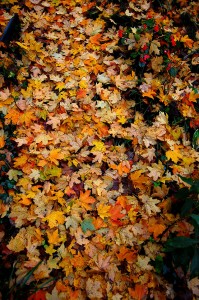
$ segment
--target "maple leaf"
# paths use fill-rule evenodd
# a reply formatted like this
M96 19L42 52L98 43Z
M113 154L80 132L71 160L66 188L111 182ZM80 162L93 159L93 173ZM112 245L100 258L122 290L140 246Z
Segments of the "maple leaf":
M153 52L157 55L161 54L160 53L160 50L158 49L160 46L160 42L157 40L153 40L151 43L149 51L149 54L152 54Z
M90 299L94 298L101 299L103 297L101 283L100 281L90 278L88 278L86 282L86 291L87 295Z
M59 160L63 159L64 158L64 154L59 152L62 150L60 149L52 149L49 154L48 158L50 161L51 162L52 162L57 165L59 164Z
M154 96L156 96L156 92L151 89L147 90L149 91L143 93L143 95L142 93L143 97L148 97L154 99Z
M38 291L30 296L29 296L27 300L46 300L46 291L42 290L38 290Z
M31 169L31 173L29 175L30 178L35 180L36 182L40 177L40 171L36 169Z
M124 160L122 163L121 161L118 165L114 164L110 164L110 167L115 170L118 170L119 175L124 175L130 172L131 168L129 162L127 161L125 162Z
M140 198L143 203L144 203L144 207L146 211L149 216L158 212L160 212L160 208L155 205L161 201L157 199L152 199L154 198L147 196L149 195L141 195Z
M60 126L61 121L59 117L57 116L49 116L49 121L45 122L47 123L45 124L52 125L52 128L55 129L59 126Z
M110 210L111 206L110 205L106 205L102 203L100 203L97 207L98 214L104 221L104 217L105 218L110 216Z
M91 44L100 45L100 41L102 34L98 33L94 35L89 38L89 40Z
M158 164L153 163L152 166L153 167L147 167L150 172L148 175L148 176L153 178L154 181L157 181L159 177L161 177L163 175L164 171L164 167L162 163L161 162L160 160L158 163Z
M44 221L48 221L49 227L52 228L56 227L60 224L64 224L65 220L64 212L58 211L52 211L50 214L42 219Z
M10 108L12 109L9 109L5 117L6 120L12 122L12 124L16 124L14 125L18 124L19 119L22 113L18 110L14 108Z
M14 166L15 168L24 166L28 160L28 156L24 154L25 155L18 156L20 157L15 158L14 162Z
M144 271L148 270L152 270L153 268L150 264L149 266L150 259L149 257L141 255L138 255L136 264L140 269Z
M189 35L186 35L180 38L182 39L180 41L184 43L188 48L192 48L194 41L187 36Z
M86 190L84 194L81 190L80 193L80 195L79 200L81 204L81 206L88 210L93 208L92 207L90 204L92 204L96 201L94 197L90 196L91 191L90 190Z
M53 232L48 230L46 231L47 233L48 238L48 242L49 244L58 245L61 241L62 240L59 236L58 229L54 230Z
M175 163L176 163L180 160L178 159L182 159L183 156L182 155L178 149L177 148L174 150L169 150L165 152L167 153L165 153L167 158L170 159Z
M35 116L33 111L28 111L26 112L25 112L19 116L19 119L17 123L17 124L21 125L19 124L25 124L26 126L30 126L32 122L36 120L37 119L36 116Z
M148 228L149 232L153 233L154 239L156 240L159 235L163 233L166 228L167 227L163 224L160 224L156 222L156 221L155 219L154 225L151 221L150 224Z
M105 152L106 150L106 148L103 142L95 140L93 142L94 147L93 147L92 151L96 151Z
M42 143L44 145L48 145L49 141L53 139L50 135L44 133L40 133L42 134L37 135L35 139L35 142L38 143Z
M124 261L122 260L127 259L125 260L131 263L134 262L137 256L136 252L133 251L129 249L124 246L121 246L118 254L116 254L119 260L120 261Z
M46 168L44 171L44 178L45 176L50 177L54 177L54 176L59 178L61 176L62 170L63 169L56 167L58 166L54 166L50 168Z
M7 173L7 174L9 178L9 180L10 180L14 179L17 183L18 179L18 176L21 176L23 173L21 171L13 169L10 169Z
M93 220L91 218L87 218L86 220L85 218L81 224L82 231L85 233L87 230L92 230L90 231L95 230L95 225L94 227Z
M146 285L144 285L136 284L135 287L135 289L130 288L128 289L129 291L130 296L135 300L143 300L147 294L147 289Z
M11 239L7 246L8 249L13 251L14 252L19 252L24 250L26 245L26 241L25 236L26 231L25 228L22 228L13 239L12 237Z
M82 227L78 227L78 228L75 233L75 237L78 244L81 245L85 245L90 243L91 242L87 239L86 239L84 234L81 228Z
M123 213L121 213L122 207L121 205L115 205L111 207L109 212L110 214L110 218L114 221L118 220L119 219L124 217L126 215Z
M106 256L101 253L98 253L95 259L94 259L96 264L99 269L104 269L105 271L108 267L110 263L111 257L112 256Z
M154 56L151 60L151 64L152 68L155 72L161 72L162 68L163 70L163 64L162 66L163 61L163 57L161 56L157 57L159 56L155 57Z

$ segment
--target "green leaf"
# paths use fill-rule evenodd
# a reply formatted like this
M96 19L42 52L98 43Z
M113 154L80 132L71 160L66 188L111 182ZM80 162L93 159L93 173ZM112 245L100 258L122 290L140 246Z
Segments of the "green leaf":
M16 75L14 72L10 71L8 77L9 78L14 78Z
M198 150L199 148L199 129L198 129L194 132L192 140L192 145L195 150Z
M92 230L90 231L95 230L95 226L93 225L92 220L91 218L87 218L89 219L84 219L84 220L81 224L82 231L85 233L87 230Z
M163 269L163 257L159 255L155 258L155 265L154 263L155 270L158 274L162 274L161 273Z
M168 240L165 245L166 247L165 251L173 251L175 249L186 248L191 246L195 246L194 245L199 243L199 240L197 240L189 238L182 236L178 236L180 237L175 237L171 239Z
M197 180L193 182L193 186L192 184L190 191L191 189L191 192L198 194L199 192L199 180Z
M169 74L173 77L175 77L177 75L178 71L178 69L173 67L171 67L170 71L169 69Z
M197 224L199 227L199 215L193 214L190 215L190 216Z
M140 40L140 35L136 33L135 35L134 33L135 40L138 41Z
M198 276L199 274L199 248L196 247L195 250L194 255L192 259L190 268L191 276L192 278Z
M153 182L155 188L156 187L157 187L161 185L161 182L159 181L155 181L157 182Z
M133 60L135 58L140 54L138 52L132 52L130 55L130 56Z
M179 176L182 180L188 184L193 185L194 181L190 178L184 177L180 175Z
M194 202L194 199L190 198L186 198L183 205L182 205L180 213L181 216L184 217L188 214L189 214L191 209L193 208L195 200Z
M46 175L50 177L54 177L54 176L59 178L61 176L62 170L62 169L56 166L54 166L48 169L46 169L46 172L45 170L44 175Z
M154 19L147 19L149 20L144 20L144 24L148 25L147 26L152 28L152 26L153 28L155 23Z

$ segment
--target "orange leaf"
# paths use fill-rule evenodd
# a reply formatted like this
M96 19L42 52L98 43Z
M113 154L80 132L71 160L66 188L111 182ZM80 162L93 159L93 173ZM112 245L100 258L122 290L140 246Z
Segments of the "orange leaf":
M162 233L163 233L163 232L166 228L166 226L162 224L155 223L154 225L150 225L148 228L148 230L151 234L152 232L155 240L156 240L158 236Z
M143 97L148 97L154 99L154 96L156 96L156 92L150 89L148 91L143 93L143 95L142 93Z
M144 297L145 296L147 295L147 287L143 285L137 284L136 285L134 290L130 288L128 289L129 291L130 296L135 300L142 300Z
M69 298L74 300L78 299L79 293L79 291L77 290L75 291L70 291L70 297Z
M58 292L66 292L68 289L66 285L60 281L57 281L56 284L56 288Z
M127 202L127 197L126 196L122 196L122 195L118 197L116 203L117 204L119 204L123 207L121 208L126 208Z
M5 117L5 119L10 121L11 122L15 125L18 124L18 121L22 113L20 112L19 111L19 110L13 108L9 110Z
M119 261L123 261L125 258L127 261L127 262L131 263L135 261L135 259L137 256L136 252L133 251L129 249L124 246L121 246L120 248L120 252L117 254L116 254L119 260Z
M31 204L33 202L29 199L31 198L29 198L25 195L21 194L21 198L23 199L18 202L20 203L27 206Z
M17 123L17 124L21 125L19 124L25 124L27 126L31 125L32 121L35 121L36 120L36 116L34 115L34 111L27 111L20 115L20 117Z
M85 265L85 261L83 257L79 252L76 256L75 254L74 256L71 260L72 265L77 268L80 268L84 266Z
M56 230L52 232L48 230L47 233L48 239L48 243L51 244L55 245L60 244L58 243L62 240L61 239L59 236L58 229L56 229Z
M121 213L122 207L121 205L116 205L112 207L109 212L110 214L110 218L114 221L115 221L125 216L125 214Z
M46 291L40 290L38 291L32 295L28 297L28 300L46 300Z
M86 90L84 89L80 89L78 90L76 95L77 99L81 99L85 97L86 95Z
M0 148L2 148L6 145L5 144L4 136L0 136Z
M14 159L15 163L14 161L14 166L15 168L24 166L28 160L28 156L24 154L25 155L22 155Z
M126 162L122 161L124 162L119 163L119 165L113 164L110 165L111 168L118 171L119 175L122 176L123 174L127 174L129 173L131 168L129 162Z
M90 43L97 45L100 45L100 42L99 41L102 35L102 34L99 33L95 35L91 37L90 37L89 41L90 39Z
M87 190L84 194L81 190L80 192L80 196L79 199L81 203L81 206L88 210L92 208L89 204L91 204L95 202L96 201L94 197L90 196L91 191L89 190Z

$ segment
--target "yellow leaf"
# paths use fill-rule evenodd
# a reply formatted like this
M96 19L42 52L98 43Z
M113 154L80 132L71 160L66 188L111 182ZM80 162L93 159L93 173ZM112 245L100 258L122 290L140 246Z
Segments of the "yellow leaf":
M147 90L149 91L143 93L143 95L142 93L143 97L148 97L154 99L154 96L156 96L156 92L151 89Z
M110 211L111 206L107 205L105 205L102 203L100 203L97 208L98 214L103 220L105 217L109 217L110 215L109 211Z
M153 52L157 55L161 54L160 53L160 50L157 48L161 46L160 45L159 41L155 40L154 39L151 43L149 51L149 54L152 54Z
M177 163L179 160L180 158L181 160L182 156L179 150L175 149L176 150L170 150L166 151L166 156L169 160L170 159L175 163Z
M20 42L16 42L16 44L20 46L22 48L26 50L28 50L28 47L22 43Z
M45 247L45 252L50 255L51 255L56 252L56 251L51 243L50 245Z
M52 212L46 217L41 220L46 221L48 221L49 227L52 228L56 227L60 224L64 224L65 220L65 217L63 212L59 211L54 211Z
M25 155L22 155L14 159L14 166L15 168L24 166L28 160L28 156L24 154Z
M51 162L57 165L59 164L59 161L57 160L60 160L64 158L64 154L59 152L62 150L60 149L53 149L50 151L49 158L50 162Z
M19 252L24 250L26 245L25 236L26 231L25 228L22 228L14 238L12 238L7 246L8 249L13 251L14 252Z
M186 35L181 38L181 42L183 42L188 48L192 48L194 41L187 36L189 35Z
M47 230L48 242L49 244L58 245L61 241L62 240L59 236L58 229L57 229L52 232L49 230Z
M162 65L163 61L163 57L161 56L158 57L157 55L157 57L153 57L151 60L151 64L152 68L155 72L159 72L161 71L163 67Z
M94 147L95 146L92 150L92 152L95 151L105 152L106 150L106 148L103 142L96 140L94 140L93 143Z

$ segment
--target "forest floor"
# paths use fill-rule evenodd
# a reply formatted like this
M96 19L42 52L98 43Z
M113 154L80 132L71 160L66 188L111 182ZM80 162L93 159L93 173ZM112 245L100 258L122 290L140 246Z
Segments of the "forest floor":
M198 77L199 65L199 1L172 0L164 1L150 0L113 1L47 0L1 0L0 13L0 36L4 37L0 43L0 239L0 300L52 300L77 299L142 300L146 299L165 300L198 299L199 295L199 202L198 198L199 188L199 81ZM6 27L14 13L16 18Z

